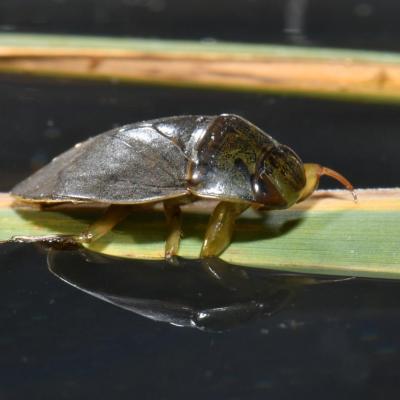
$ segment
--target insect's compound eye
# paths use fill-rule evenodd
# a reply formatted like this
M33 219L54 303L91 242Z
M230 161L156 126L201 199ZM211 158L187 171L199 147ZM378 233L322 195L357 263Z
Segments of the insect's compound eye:
M261 200L263 200L267 197L268 193L268 188L264 179L260 176L253 176L252 181L252 185L254 194L257 200L261 203L265 202Z
M296 202L305 184L305 176L303 164L297 155L289 148L283 145L279 145L265 151L258 163L257 169L257 173L253 178L253 191L257 202L259 202L267 206L276 207L286 207Z
M254 196L257 202L266 206L269 206L273 208L282 207L286 205L285 199L281 195L277 189L266 174L260 175L254 175L252 178L252 185Z

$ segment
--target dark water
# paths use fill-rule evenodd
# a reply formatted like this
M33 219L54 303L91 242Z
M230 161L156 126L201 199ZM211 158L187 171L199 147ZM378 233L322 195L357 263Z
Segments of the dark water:
M315 399L387 399L397 396L400 379L400 283L393 281L352 280L299 286L283 277L250 270L244 289L234 278L229 286L220 286L203 274L199 264L191 264L178 273L158 264L98 259L76 252L49 252L33 245L3 245L0 249L0 399L78 399L82 398L197 399ZM399 186L400 113L398 106L334 102L256 94L122 85L115 82L93 83L0 76L0 190L5 191L56 155L75 143L117 125L144 119L177 114L212 114L230 112L242 115L297 151L304 160L323 163L342 172L358 187ZM66 0L0 1L0 30L122 35L170 38L203 38L398 50L400 32L397 18L399 5L393 1L273 1L195 2L165 0L87 1ZM138 312L165 321L159 323L134 312ZM184 328L171 325L167 321L192 326ZM334 187L331 181L323 180L322 187Z
M102 301L65 283L47 270L45 251L29 246L8 246L1 248L1 298L2 302L0 344L1 394L4 399L25 398L101 398L194 398L261 399L267 397L288 399L293 398L386 398L398 388L399 370L399 284L395 282L356 280L307 286L293 290L288 299L285 292L270 294L259 292L256 304L265 304L265 313L247 313L248 320L240 324L232 318L224 318L226 331L217 333L173 326L165 322L156 322ZM99 260L88 263L75 252L53 254L51 268L64 279L96 292L140 310L161 312L164 318L181 317L190 310L211 308L213 302L228 308L229 298L236 297L236 306L245 304L251 294L238 296L222 286L220 292L211 284L197 274L198 286L194 282L192 273L175 273L175 283L168 272L163 286L161 266L116 261L112 264L104 264ZM266 275L255 272L253 278L258 285L268 283ZM194 299L199 292L203 294L203 298ZM275 307L277 313L268 317ZM284 306L279 310L280 300Z

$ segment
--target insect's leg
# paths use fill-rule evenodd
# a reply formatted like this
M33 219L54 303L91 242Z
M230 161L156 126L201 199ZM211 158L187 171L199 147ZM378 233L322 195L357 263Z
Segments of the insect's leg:
M76 241L87 243L92 242L98 239L103 236L108 232L116 225L124 219L131 213L132 209L132 205L110 205L101 217L87 228L87 229L79 234Z
M165 215L166 215L168 233L165 245L165 257L167 261L174 261L174 257L177 256L182 232L181 229L181 215L180 204L175 200L167 200L163 202Z
M249 207L249 204L225 202L220 202L216 207L211 216L209 221L200 255L202 257L209 257L216 256L222 253L229 244L233 234L236 218Z

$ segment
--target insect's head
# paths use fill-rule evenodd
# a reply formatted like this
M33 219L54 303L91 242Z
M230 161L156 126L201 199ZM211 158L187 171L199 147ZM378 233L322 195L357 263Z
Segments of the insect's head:
M347 179L337 172L326 167L323 167L318 164L303 163L293 150L284 145L278 145L264 151L257 164L257 172L253 179L253 189L256 201L262 204L268 209L286 208L309 197L317 188L321 175L327 175L337 180L345 186L352 194L355 201L357 198L352 185Z

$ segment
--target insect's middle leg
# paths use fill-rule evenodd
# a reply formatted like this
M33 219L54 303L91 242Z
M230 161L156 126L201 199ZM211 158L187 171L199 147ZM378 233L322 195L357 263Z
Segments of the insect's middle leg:
M230 242L233 234L236 218L250 206L248 204L227 202L220 202L214 210L210 218L206 232L205 237L200 255L202 257L210 257L217 256L223 252Z
M165 245L165 257L167 261L174 261L174 257L177 256L179 248L182 233L181 226L181 215L180 202L176 200L172 199L163 202L165 215L166 215L168 233Z
M85 231L81 232L76 239L78 242L89 243L94 241L105 235L107 233L116 225L128 216L132 211L132 205L110 205L101 217L87 228Z

